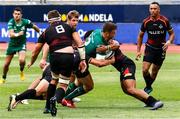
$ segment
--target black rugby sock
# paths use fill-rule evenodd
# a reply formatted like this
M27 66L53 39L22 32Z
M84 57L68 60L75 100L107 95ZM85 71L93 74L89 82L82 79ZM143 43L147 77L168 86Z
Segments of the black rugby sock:
M65 95L65 92L63 88L57 88L56 90L56 94L55 94L57 102L60 103L61 103L61 102Z
M50 99L54 96L56 89L56 85L52 84L49 84L49 86L47 92L46 106L47 109L50 109Z
M16 96L15 100L17 101L27 99L34 99L34 98L36 95L36 90L34 89L29 89L19 95Z
M145 80L146 84L147 89L148 88L151 88L151 86L154 81L151 77L149 73L147 76L143 76Z
M146 105L149 106L153 106L156 101L157 103L157 101L154 97L150 96L149 96L147 100L145 102Z

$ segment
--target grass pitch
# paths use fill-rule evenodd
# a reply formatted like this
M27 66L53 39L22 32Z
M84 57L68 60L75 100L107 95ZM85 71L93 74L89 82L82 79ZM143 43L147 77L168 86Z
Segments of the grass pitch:
M97 68L93 66L90 66L90 70L92 74L95 85L94 90L85 95L80 97L82 101L76 104L78 108L71 109L58 105L58 110L57 117L53 117L55 119L103 119L165 119L180 119L180 72L180 54L167 54L166 60L163 65L153 86L154 90L151 95L155 96L156 98L161 99L164 103L164 107L161 109L155 111L151 111L144 107L143 103L131 97L124 94L121 89L119 79L119 74L112 66L108 66L103 68ZM52 118L49 114L47 115L43 114L44 104L45 106L45 101L29 100L30 105L25 105L19 104L16 109L10 112L6 110L9 100L9 95L26 90L30 83L37 77L41 75L41 71L38 66L39 60L35 63L31 69L25 69L26 81L20 81L19 76L19 71L18 60L17 55L13 60L11 64L6 83L0 86L0 119L4 119L9 118L18 119L22 118L29 119L35 119L40 118L47 119ZM141 61L135 61L137 68L136 74L137 82L137 87L143 90L144 86L144 81L142 77L141 68ZM2 72L2 68L4 61L4 52L0 51L0 72ZM134 59L136 53L127 53L128 56ZM27 64L30 60L30 52L27 52Z

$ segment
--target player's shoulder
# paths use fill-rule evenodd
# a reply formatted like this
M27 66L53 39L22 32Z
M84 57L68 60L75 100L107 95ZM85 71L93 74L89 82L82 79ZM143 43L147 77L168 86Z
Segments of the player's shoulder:
M31 22L31 20L24 18L22 18L21 21L26 24L30 24Z
M143 23L145 23L149 21L150 21L150 16L147 17L143 19Z
M164 21L169 21L168 18L163 15L159 15L161 16L159 18Z
M8 22L8 24L11 23L13 24L14 23L14 19L12 17Z

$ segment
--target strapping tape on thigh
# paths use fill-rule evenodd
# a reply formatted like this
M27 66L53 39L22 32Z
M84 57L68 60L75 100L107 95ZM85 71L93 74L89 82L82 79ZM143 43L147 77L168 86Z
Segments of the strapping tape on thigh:
M56 73L51 72L52 78L56 80L60 79L59 78L59 75L54 74Z
M69 85L67 84L69 84L69 80L65 79L64 79L60 77L58 82L61 83Z
M67 84L68 86L70 78L71 77L67 77L60 74L59 77L59 83Z

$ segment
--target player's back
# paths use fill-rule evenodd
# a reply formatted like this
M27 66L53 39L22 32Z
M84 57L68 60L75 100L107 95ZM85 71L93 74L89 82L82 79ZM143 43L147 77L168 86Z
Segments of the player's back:
M61 48L63 48L68 46L72 46L73 36L72 38L72 33L76 31L76 30L72 28L68 25L62 22L55 22L49 26L45 31L44 36L43 36L46 41L50 47L50 52L57 50Z

